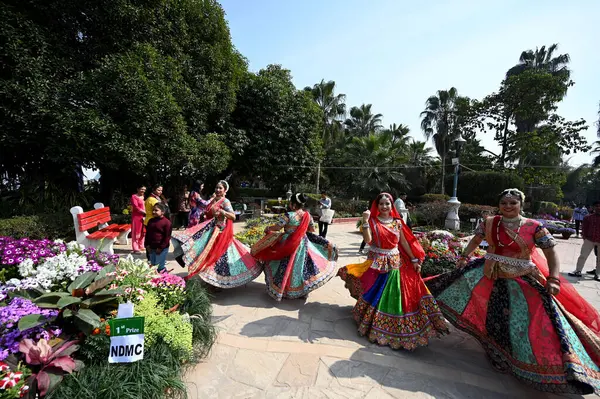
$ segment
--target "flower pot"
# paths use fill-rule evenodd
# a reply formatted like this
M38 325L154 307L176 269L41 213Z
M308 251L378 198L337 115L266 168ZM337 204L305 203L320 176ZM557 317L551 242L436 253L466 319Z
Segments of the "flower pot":
M573 233L568 232L570 233L564 233L563 231L562 236L565 239L569 239L572 234Z

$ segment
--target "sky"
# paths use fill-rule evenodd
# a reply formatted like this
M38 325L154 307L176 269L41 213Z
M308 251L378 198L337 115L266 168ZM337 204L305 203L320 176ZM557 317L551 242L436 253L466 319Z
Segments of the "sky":
M591 144L596 140L596 125L600 94L600 59L598 27L594 27L600 14L600 0L547 1L529 0L478 1L464 0L423 2L396 0L219 0L226 13L234 45L248 60L250 70L257 71L271 64L279 64L291 70L296 87L312 86L323 79L336 81L336 93L345 93L347 107L373 103L373 112L383 114L384 127L394 123L408 125L415 140L424 140L420 127L420 113L424 108L426 99L440 90L456 87L460 95L478 99L497 91L506 71L517 62L522 51L555 43L559 45L557 54L568 53L571 58L570 66L575 83L559 106L558 113L569 120L585 119L590 127L584 134ZM486 150L498 152L492 131L478 136ZM576 166L591 161L590 153L573 155L569 164Z

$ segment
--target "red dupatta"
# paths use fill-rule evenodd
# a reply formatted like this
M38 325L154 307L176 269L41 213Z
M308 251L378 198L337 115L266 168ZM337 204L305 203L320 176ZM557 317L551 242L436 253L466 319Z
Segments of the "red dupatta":
M290 234L285 241L279 242L273 247L266 248L254 255L257 260L268 262L275 260L280 260L289 256L291 256L298 247L302 239L305 235L310 224L311 218L310 214L304 210L299 226L297 226L293 233Z
M595 308L581 296L571 283L567 281L564 277L560 276L560 293L554 297L567 311L578 319L598 336L600 337L600 316ZM515 244L511 243L511 245L519 245L522 254L530 252L530 258L543 275L544 279L548 277L550 273L548 263L544 254L536 248L529 250L529 248L524 248L525 242L517 239L512 239L515 233L506 229L501 223L501 216L497 216L489 220L485 223L492 223L492 231L498 231L498 226L504 227L499 230L500 236L507 240L512 240ZM485 236L494 247L498 247L498 243L494 234L490 234Z
M216 238L213 246L204 260L195 270L191 270L186 279L190 278L207 267L209 267L215 263L224 255L234 238L233 227L233 221L229 219L225 219L225 225ZM209 216L214 218L214 212L220 208L225 200L224 196L219 200L212 203L206 211L210 210ZM220 229L219 222L218 220L215 229Z
M372 239L377 247L389 249L397 246L406 264L411 264L411 257L404 249L399 240L399 236L381 223L378 218L379 213L379 205L375 199L372 204L370 211L370 216L369 223L372 234ZM389 215L402 225L402 232L415 258L423 261L425 257L425 252L421 245L412 232L404 222L393 205L394 203L393 197L388 193L383 193L390 201L392 209Z

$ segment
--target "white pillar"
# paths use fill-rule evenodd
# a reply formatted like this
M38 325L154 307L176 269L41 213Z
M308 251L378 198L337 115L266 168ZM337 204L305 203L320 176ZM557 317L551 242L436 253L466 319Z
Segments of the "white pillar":
M445 226L446 230L460 230L460 221L458 213L461 203L459 202L457 197L452 197L448 202L450 209L446 217L445 222Z

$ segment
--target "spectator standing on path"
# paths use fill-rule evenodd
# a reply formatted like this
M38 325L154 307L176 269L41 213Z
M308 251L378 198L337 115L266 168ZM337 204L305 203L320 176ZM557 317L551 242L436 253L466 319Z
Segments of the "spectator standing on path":
M324 189L321 193L321 198L319 201L319 207L321 212L325 210L330 210L332 205L332 201L327 195L326 191ZM331 221L322 220L325 218L321 215L318 223L319 231L319 236L326 238L328 227Z
M170 220L172 219L171 214L170 206L169 205L170 199L168 198L163 194L161 194L160 197L161 202L165 207L164 216Z
M406 206L406 202L405 202L407 197L406 193L400 193L400 194L394 203L394 206L396 210L407 225L408 227L412 227L408 224L409 215L408 210Z
M567 273L571 276L576 277L581 277L585 262L586 262L590 254L600 244L600 201L595 201L593 205L593 213L584 218L582 224L582 236L584 240L578 260L575 272ZM586 272L589 274L593 274L596 281L600 281L600 258L596 257L596 269Z
M144 195L147 188L143 185L137 188L137 192L131 196L132 218L132 227L131 231L132 243L132 251L135 255L141 253L141 249L144 248L144 221L146 214L144 199Z
M163 187L160 183L153 186L151 193L145 201L145 207L146 215L144 220L144 224L147 228L149 222L152 217L153 208L157 203L161 203L161 196L163 191ZM150 259L150 253L146 247L146 256L149 261Z
M575 224L576 236L579 237L580 227L581 223L585 217L589 214L588 210L584 204L581 204L573 210L573 218L575 222Z
M183 229L187 229L188 225L190 210L189 198L190 194L188 190L188 186L184 185L181 193L178 199L178 217L180 225Z
M166 206L162 203L156 203L153 208L152 212L153 218L148 222L146 235L144 245L150 254L150 262L152 266L156 266L158 271L161 272L165 270L166 257L169 251L169 247L171 238L172 226L171 221L165 217Z

